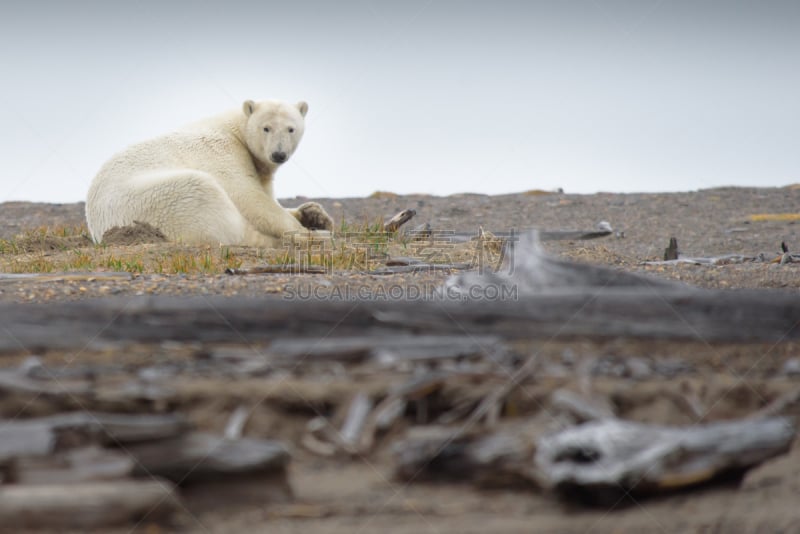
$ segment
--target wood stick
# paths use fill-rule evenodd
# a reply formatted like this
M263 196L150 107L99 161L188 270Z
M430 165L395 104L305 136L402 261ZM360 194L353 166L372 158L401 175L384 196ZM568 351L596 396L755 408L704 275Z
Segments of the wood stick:
M299 264L284 264L280 265L266 265L256 266L249 268L242 269L236 268L229 268L225 270L225 274L236 275L265 274L324 274L328 273L328 269L324 266Z

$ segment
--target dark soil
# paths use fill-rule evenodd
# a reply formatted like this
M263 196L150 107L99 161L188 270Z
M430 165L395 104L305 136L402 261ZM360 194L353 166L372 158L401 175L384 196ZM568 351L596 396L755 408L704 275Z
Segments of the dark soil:
M149 224L134 220L134 224L122 227L117 226L113 227L105 232L102 238L102 242L107 245L126 246L136 245L150 243L160 243L167 242L166 236L158 229Z

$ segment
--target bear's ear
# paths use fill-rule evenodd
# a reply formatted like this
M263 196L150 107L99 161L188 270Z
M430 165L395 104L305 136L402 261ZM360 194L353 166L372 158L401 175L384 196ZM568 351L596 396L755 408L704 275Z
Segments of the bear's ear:
M305 101L301 101L296 104L296 106L303 117L305 117L308 110L308 105Z
M255 102L251 100L248 100L243 103L243 110L245 115L249 117L253 112L255 110L256 106Z

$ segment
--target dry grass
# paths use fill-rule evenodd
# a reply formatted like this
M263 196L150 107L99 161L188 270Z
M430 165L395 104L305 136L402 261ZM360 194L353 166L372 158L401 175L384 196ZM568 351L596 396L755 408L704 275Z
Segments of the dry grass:
M212 273L221 272L230 267L236 268L241 266L242 260L227 247L193 247L176 244L154 245L138 245L126 247L98 245L92 242L85 226L75 227L40 227L9 240L0 240L0 271L16 273L32 273L74 271L125 271L135 273Z
M0 271L15 273L70 272L79 271L123 271L135 273L161 273L165 274L190 273L221 273L227 268L239 268L244 261L226 247L193 247L145 245L107 248L97 244L88 247L58 252L28 252L20 254L0 254Z
M475 255L476 243L468 243L455 246L422 240L412 240L399 233L384 233L382 220L366 221L356 223L343 221L331 239L311 242L302 246L286 246L282 249L259 249L250 247L194 246L175 243L151 243L126 246L95 244L91 241L86 227L40 227L9 240L0 240L0 272L21 273L36 273L82 271L124 271L134 273L163 274L194 273L219 274L227 269L267 264L285 264L318 265L334 271L370 270L383 265L388 257L407 256L434 263L469 262Z
M550 191L538 189L533 189L525 191L524 191L520 194L530 196L542 196L555 194L555 192L554 191Z
M399 195L395 193L386 191L376 191L370 194L368 198L377 199L388 199L397 198Z
M748 220L754 222L781 222L800 221L800 213L765 213L761 214L753 214L748 216Z

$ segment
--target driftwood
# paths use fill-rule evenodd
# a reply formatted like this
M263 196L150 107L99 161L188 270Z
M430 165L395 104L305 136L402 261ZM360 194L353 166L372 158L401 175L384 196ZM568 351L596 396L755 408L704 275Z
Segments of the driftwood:
M170 484L155 480L143 481L121 480L122 481L36 485L0 485L0 528L4 531L15 531L21 529L93 529L138 522L141 518L149 522L167 520L177 512L180 506L178 498Z
M703 265L722 265L737 264L761 261L759 257L736 254L728 254L726 255L711 257L683 257L661 261L647 261L641 262L641 265L673 265L680 264Z
M343 403L337 413L331 420L320 416L316 417L309 422L302 443L309 451L322 456L331 456L337 453L343 453L351 455L365 455L370 453L379 434L389 431L404 414L409 406L413 406L417 424L427 424L433 419L427 408L429 398L441 391L448 382L456 382L463 377L469 378L471 374L449 371L432 371L415 375L398 385L391 386L384 398L375 404L372 396L364 391L358 391Z
M134 464L133 459L128 455L117 450L105 449L95 446L91 446L59 452L48 456L32 456L18 457L13 461L8 469L8 481L17 484L62 484L120 479L125 478L132 473Z
M242 436L244 428L252 410L244 405L239 405L231 415L225 428L224 435L225 439L232 440L240 439Z
M281 336L323 337L336 325L336 336L366 336L377 340L390 329L394 334L418 333L442 335L489 334L509 339L566 338L577 336L654 338L723 340L727 341L797 339L800 335L796 322L800 316L800 301L790 294L767 290L718 291L659 287L572 289L553 290L526 296L519 286L514 300L514 284L507 290L506 299L499 299L504 288L483 284L461 287L455 295L469 295L470 287L476 287L475 294L492 294L498 298L476 301L473 305L454 299L430 302L378 301L325 301L313 303L265 298L178 298L166 296L24 305L0 303L4 329L0 329L0 351L17 351L21 345L31 350L97 348L128 342L190 341L195 342L238 342L243 334L250 342L265 341Z
M391 257L384 262L387 267L406 266L424 263L423 261L417 258L394 256L396 257Z
M664 261L677 260L679 255L677 240L675 237L671 237L668 246L665 250L664 255Z
M5 393L27 393L45 396L72 396L79 397L91 393L91 383L87 380L59 380L54 382L31 378L22 370L0 370L0 392Z
M606 503L632 491L661 491L699 484L730 471L741 471L788 450L796 430L793 421L784 417L725 422L685 427L668 427L608 419L570 428L543 438L538 443L535 462L546 484L567 496L576 495L591 502Z
M472 266L464 263L454 264L440 264L419 263L411 265L407 265L387 266L368 271L369 274L378 275L386 275L412 273L419 273L450 272L460 270L470 269Z
M614 230L609 226L606 227L602 226L596 230L585 230L571 231L567 230L561 231L539 231L539 237L540 241L582 240L591 240L609 236L614 234ZM619 235L623 235L621 232Z
M136 459L134 474L141 476L157 476L165 478L179 485L190 509L203 510L221 506L237 506L249 503L262 505L268 502L285 502L291 499L292 493L288 478L287 467L290 459L288 451L284 445L275 441L247 438L231 440L203 433L190 433L178 438L133 445L125 450Z
M605 399L589 399L577 393L564 389L559 389L552 393L550 401L551 407L550 414L564 414L568 416L577 423L581 423L598 420L610 419L615 417L613 409Z
M406 230L404 234L407 238L414 240L421 240L429 238L432 234L433 230L429 223L423 223L410 230Z
M670 265L681 264L704 265L725 265L755 262L764 263L773 263L786 264L800 261L800 255L794 254L790 254L784 242L781 242L781 252L770 260L763 252L757 255L728 254L712 257L698 257L684 256L680 255L677 246L677 241L674 237L670 239L669 245L665 250L663 261L643 261L640 265Z
M357 393L349 404L344 422L339 433L339 438L346 450L354 453L359 452L358 446L360 437L364 428L369 414L372 407L372 403L369 397L363 393Z
M486 356L499 362L507 350L498 336L477 335L470 337L455 335L382 335L374 338L370 336L326 337L302 339L274 339L267 349L268 358L277 365L283 363L298 364L302 362L326 361L355 362L373 359L384 365L390 365L405 361L429 361L450 358L467 358L477 356Z
M407 438L394 445L395 476L404 480L468 480L481 484L500 484L506 487L522 483L556 491L565 498L588 504L615 504L628 492L648 493L665 492L700 484L731 472L738 473L787 451L795 435L795 426L789 418L779 418L714 423L685 428L648 425L607 418L550 434L545 434L546 425L536 419L514 422L489 433L452 427L423 427L412 430Z
M289 264L273 265L269 264L242 269L240 268L226 268L225 274L236 275L263 274L324 274L328 272L327 268L319 265L297 264Z
M170 483L152 481L156 477L167 479L183 488L181 493L190 508L205 509L211 506L228 505L246 502L284 502L292 496L287 477L288 451L280 442L247 438L228 439L191 431L182 417L171 415L136 415L76 412L33 419L2 422L0 426L0 530L8 527L97 528L135 521L145 516L152 521L180 505ZM228 434L238 436L245 421L244 410L238 410ZM64 511L71 508L82 517L76 519L63 517ZM151 479L149 483L135 482L129 479L136 476ZM45 518L27 517L35 512L49 515ZM106 506L116 511L103 511ZM163 510L158 508L163 499Z
M724 265L748 263L762 263L783 264L800 262L800 255L786 253L780 254L772 259L769 259L764 253L755 256L736 254L728 254L712 257L699 257L683 256L675 259L664 261L647 261L641 262L641 265L671 265L680 264L703 265Z
M240 475L256 475L264 473L284 473L289 461L289 454L285 447L278 442L246 438L231 440L203 433L191 433L169 440L162 440L128 446L125 450L136 459L135 474L160 476L179 484L190 484Z
M394 477L406 481L444 480L471 481L482 485L515 486L532 486L538 483L531 459L535 449L535 432L531 433L528 425L517 422L514 427L488 434L456 432L450 427L422 427L413 429L405 439L394 444L392 449L395 464Z
M47 455L68 447L92 444L128 444L142 441L162 439L179 435L189 427L183 418L173 415L133 415L74 412L27 420L4 421L0 426L0 462L20 456L37 455Z
M577 263L550 257L541 251L537 232L529 232L521 235L518 241L508 241L502 267L498 272L462 273L447 280L446 290L448 295L453 294L462 296L486 298L485 294L474 290L482 288L496 290L500 295L503 289L508 291L515 290L515 295L531 295L569 288L584 292L592 288L638 288L676 290L688 286L661 279L617 270L609 268Z
M531 232L536 232L539 241L560 241L591 240L606 237L616 233L608 223L601 222L595 230L535 230L484 232L487 235L491 235L493 239L504 241L514 242L521 236ZM473 241L477 238L475 233L455 232L443 232L442 237L457 243ZM426 228L420 228L418 233L430 236L432 231L429 226ZM622 236L624 232L618 232L617 235Z
M416 215L416 211L412 209L408 209L400 212L388 220L384 222L383 229L384 232L394 233L404 224L410 220Z

